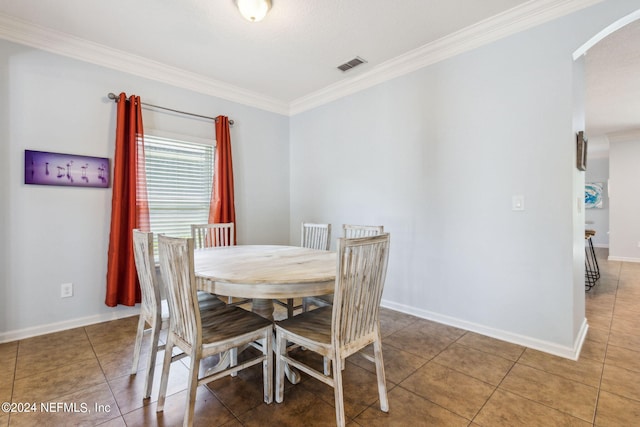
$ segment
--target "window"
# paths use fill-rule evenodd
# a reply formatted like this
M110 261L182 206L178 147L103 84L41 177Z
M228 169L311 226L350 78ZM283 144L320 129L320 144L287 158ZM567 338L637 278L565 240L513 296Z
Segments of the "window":
M146 172L151 231L156 234L164 234L175 237L191 237L191 224L207 223L208 219L214 169L214 141L197 142L174 138L168 138L145 134L144 139Z

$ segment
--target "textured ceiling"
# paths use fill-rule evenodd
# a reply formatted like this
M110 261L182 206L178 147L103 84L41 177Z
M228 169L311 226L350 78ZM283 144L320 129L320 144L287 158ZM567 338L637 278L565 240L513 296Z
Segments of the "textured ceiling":
M422 52L444 40L458 40L454 37L472 29L481 29L470 33L482 40L482 23L501 22L506 28L512 18L521 25L522 16L544 16L549 9L548 19L571 11L557 12L564 7L575 7L576 2L552 0L273 0L273 8L262 23L250 23L241 18L233 0L0 0L0 23L21 22L10 31L21 33L23 27L50 43L51 51L96 50L92 60L99 64L124 58L113 53L121 52L132 55L137 67L147 59L155 64L146 75L160 72L163 67L175 75L182 71L188 80L205 79L205 83L218 82L213 93L223 97L222 92L227 86L237 92L244 91L255 99L264 96L266 109L285 112L301 100L313 99L313 94L372 74L415 52ZM640 24L636 23L619 30L588 51L587 58L587 134L591 136L640 128ZM356 56L364 58L369 62L344 74L335 67ZM11 40L28 44L33 35L10 35L5 30L1 35ZM601 0L581 0L579 7L585 7ZM486 28L488 33L502 31L500 26ZM473 47L467 36L465 48Z
M591 136L634 131L640 129L640 21L635 21L616 31L599 42L588 51L585 58L586 64L586 133Z
M39 25L205 76L270 97L289 102L381 63L487 18L526 2L521 0L273 0L273 8L261 23L251 23L241 18L233 0L72 0L53 1L33 0L0 0L0 11ZM356 56L360 56L369 62L345 74L335 68Z

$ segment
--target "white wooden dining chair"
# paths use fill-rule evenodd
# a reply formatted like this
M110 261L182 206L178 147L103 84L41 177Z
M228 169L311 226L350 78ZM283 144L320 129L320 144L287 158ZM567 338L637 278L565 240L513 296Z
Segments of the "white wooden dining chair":
M343 224L343 237L347 238L351 238L373 236L382 234L384 231L384 226L360 225Z
M331 224L323 224L303 222L301 226L301 247L322 250L329 250L330 246ZM293 316L295 310L302 308L302 312L307 311L307 307L310 303L312 297L304 297L301 305L295 305L294 299L290 298L286 300L286 303L279 300L275 300L276 303L287 308L287 317L289 318Z
M133 229L133 238L134 259L141 290L141 301L138 327L135 341L133 361L130 375L135 375L138 369L143 337L146 325L150 325L151 341L147 359L146 373L143 399L150 397L153 381L157 352L165 348L159 341L160 332L168 327L169 317L169 312L166 300L161 299L160 287L156 272L153 251L153 233ZM203 312L217 306L224 306L224 302L213 295L203 292L198 292L198 299L200 308Z
M365 237L379 235L384 232L384 226L360 225L351 225L343 224L343 237L348 238ZM333 303L333 294L332 294L303 298L303 313L309 310L311 306L321 307L326 306L331 306Z
M191 224L191 234L194 241L194 247L197 249L212 247L231 246L235 245L234 237L235 235L235 228L234 223L214 223L210 224Z
M191 235L194 240L194 248L198 249L214 247L218 247L235 246L235 227L234 223L213 223L209 224L191 224ZM234 302L232 296L227 296L227 303L230 304L240 305L250 302L250 300L246 299Z
M272 345L273 329L272 322L256 314L235 306L224 305L209 311L205 314L201 312L198 304L194 268L194 239L173 238L161 235L158 238L161 272L166 283L168 304L171 319L167 339L157 406L157 412L163 411L171 362L171 354L175 346L181 349L190 359L186 404L183 426L191 426L193 422L195 400L197 387L257 364L263 363L263 394L265 403L271 403L273 398L273 368ZM230 367L199 376L200 361L210 356L253 344L260 341L261 354L237 364L233 359Z
M369 345L373 344L380 408L387 413L389 408L386 387L379 320L379 308L387 269L389 245L389 233L376 236L348 239L338 239L338 251L337 272L333 306L319 308L276 323L276 402L281 403L284 397L284 372L286 363L333 387L334 391L337 426L345 426L345 421L342 370L345 358L359 351ZM332 376L327 376L297 359L287 352L288 342L318 353L332 362Z
M304 223L303 221L301 228L301 246L303 247L321 250L329 250L331 241L331 224ZM332 301L332 295L304 297L302 301L302 311L306 312L312 304L318 306L330 305L327 300Z
M329 250L330 246L331 230L331 224L325 224L309 223L303 222L301 226L301 246L307 248L322 250Z

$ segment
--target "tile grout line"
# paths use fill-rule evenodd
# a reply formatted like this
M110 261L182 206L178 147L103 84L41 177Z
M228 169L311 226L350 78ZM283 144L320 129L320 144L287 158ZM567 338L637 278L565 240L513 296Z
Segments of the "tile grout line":
M526 351L527 347L525 347L518 357L516 361L513 361L513 363L509 369L500 381L495 387L493 391L489 396L484 403L479 409L470 422L478 424L474 421L480 413L481 413L483 409L498 390L504 381L516 365Z
M18 362L18 358L21 340L19 340L16 345L15 360L13 372L13 377L11 383L11 394L9 398L9 402L13 403L13 399L15 388L15 384L17 372ZM11 424L12 413L10 412L9 411L7 422L7 426L10 426Z
M476 419L480 420L479 414L483 413L484 409L488 410L497 403L494 402L499 399L500 395L488 406L488 402L493 399L499 390L503 393L509 394L523 398L530 402L552 409L572 418L588 423L588 421L533 399L522 396L518 393L515 393L501 388L504 384L516 365L527 366L565 379L562 374L554 374L543 368L538 368L527 364L527 357L524 356L529 347L524 347L520 354L514 357L507 358L499 354L491 353L492 347L477 348L473 345L473 341L469 339L468 343L461 342L465 337L469 337L470 331L461 330L463 333L456 338L450 338L451 342L448 343L435 354L428 358L422 358L419 366L411 370L408 375L403 375L402 378L392 389L399 385L403 390L444 410L451 414L454 414L467 421L467 426L477 424ZM451 410L403 387L402 384L417 372L431 362L460 373L471 377L488 384L487 382L459 370L463 365L457 364L452 368L434 360L448 351L452 351L454 344L458 344L463 347L508 360L512 362L504 375L493 389L473 416L469 418ZM615 320L625 319L627 313L625 310L629 305L629 297L627 291L631 292L632 297L636 289L635 276L630 277L629 274L635 274L635 270L624 267L625 262L617 265L607 266L610 270L606 271L608 275L606 279L608 287L601 287L601 292L597 292L593 301L589 301L591 312L594 316L598 315L603 308L610 316L607 323L606 318L597 320L605 320L605 322L600 322L599 325L607 325L600 330L608 332L606 339L599 340L599 351L603 356L601 364L602 368L598 381L591 381L595 385L590 386L597 389L595 395L591 425L596 427L596 420L598 416L598 404L603 403L603 407L600 412L601 423L607 415L607 398L603 397L603 402L601 402L600 396L605 396L601 394L605 368L608 354L608 350L612 350L612 356L615 362L615 349L621 344L615 341L611 343L612 326ZM96 352L96 348L101 348L102 342L101 338L97 338L95 342L89 339L93 355L98 362L100 370L110 391L111 395L115 398L114 392L107 377L106 371L111 366L109 363L105 364L110 359L105 359L101 361ZM10 394L8 393L9 399L13 399L15 394L15 386L20 349L27 349L28 344L19 340L16 345L15 354L15 365L13 369L13 380L11 384ZM626 397L618 393L619 389L613 383L613 388L610 387L612 378L608 375L608 389L614 391L607 391L606 395L612 393L615 395ZM220 399L220 403L232 413L235 420L240 425L248 425L251 421L247 420L243 424L238 418ZM125 426L127 424L124 419L124 414L120 413L120 416L104 422L105 423L114 422L118 417ZM615 317L613 313L618 306L622 311L622 317ZM356 425L361 425L354 419L363 412L360 412L348 420ZM212 389L206 390L217 399L217 395ZM621 280L621 273L625 271L626 282ZM91 329L83 328L83 332L88 336ZM375 407L379 400L377 400L366 408ZM617 323L617 332L622 325L626 331L626 324L621 325ZM392 344L391 348L403 351L402 347L394 347ZM403 329L399 329L386 336L390 336ZM589 360L598 361L598 358L589 358ZM6 426L11 425L11 420L8 420ZM624 291L622 295L618 294L620 290ZM438 334L445 337L449 334ZM571 380L570 378L566 378L567 379L581 383L581 381ZM14 417L13 422L20 420ZM627 282L626 286L620 285ZM598 355L594 350L593 355ZM613 367L618 365L608 364ZM614 275L617 269L617 277ZM605 297L603 303L601 297ZM607 306L612 307L607 310ZM624 344L622 348L627 348ZM414 355L416 353L407 353ZM524 363L521 359L525 359ZM483 416L488 414L485 412ZM613 346L613 349L608 348ZM412 324L418 322L414 321ZM366 369L361 367L359 369Z
M421 399L425 400L432 404L445 410L450 413L469 421L469 423L474 422L465 416L453 411L449 408L445 407L440 404L420 395L417 393L402 386L402 382L403 383L420 369L421 369L426 365L431 362L435 363L448 369L452 369L456 372L461 373L454 369L450 368L435 361L434 359L443 352L465 335L470 331L465 331L462 335L454 340L441 350L430 358L423 364L401 381L397 383L395 387L400 387L405 391L414 395ZM397 347L391 346L392 347L397 349Z
M600 399L600 394L602 390L602 383L604 375L604 369L605 371L608 350L613 320L617 298L618 291L620 282L620 278L622 267L622 262L618 267L617 277L615 291L614 301L612 309L612 314L611 319L609 323L607 338L605 345L604 357L603 362L603 368L601 373L597 391L593 415L592 420L592 425L595 426L597 417L598 410L598 406Z
M119 414L120 414L119 418L121 418L126 427L127 423L124 419L124 414L121 408L115 395L110 382L108 379L102 363L96 352L94 344L90 337L88 331L87 333L86 327L83 327L83 330L86 335L97 362L104 377L105 382L118 409ZM106 421L107 422L111 421L119 417L115 417L110 420ZM143 403L143 407L145 406Z

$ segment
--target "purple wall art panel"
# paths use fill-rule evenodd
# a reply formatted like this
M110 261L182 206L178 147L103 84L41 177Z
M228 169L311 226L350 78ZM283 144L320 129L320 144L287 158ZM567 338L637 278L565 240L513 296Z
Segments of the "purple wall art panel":
M24 180L25 184L68 186L109 188L110 183L110 165L109 158L105 158L75 155L48 152L25 150Z

